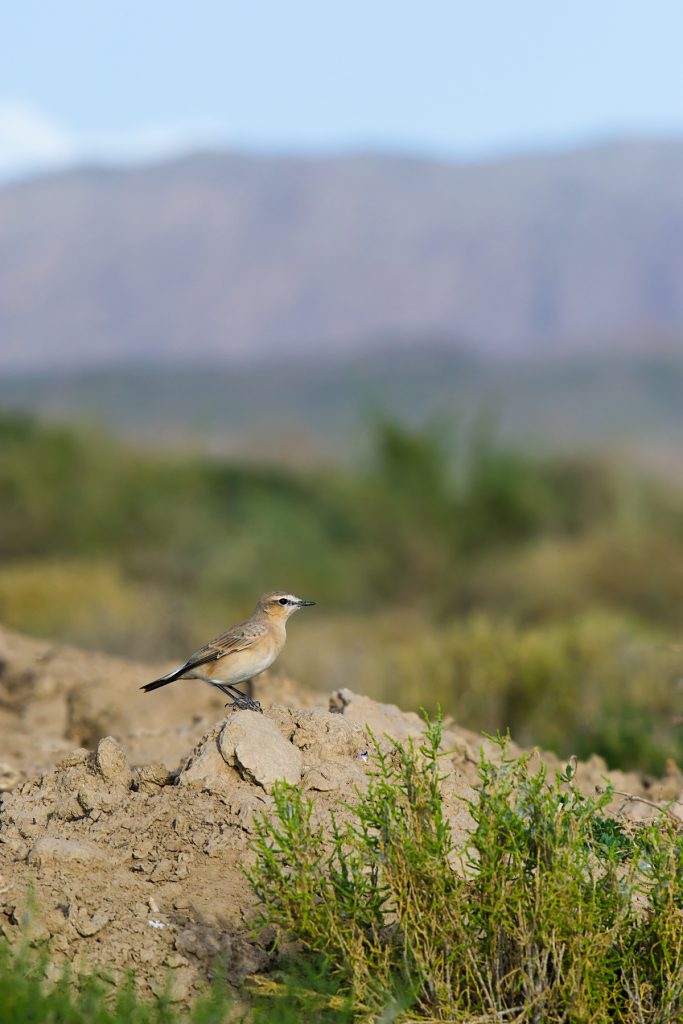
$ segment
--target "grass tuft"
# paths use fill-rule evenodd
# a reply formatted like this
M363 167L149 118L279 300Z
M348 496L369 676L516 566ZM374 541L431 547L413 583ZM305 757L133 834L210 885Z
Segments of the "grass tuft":
M481 757L477 798L468 803L475 826L465 845L454 847L440 792L441 727L439 721L428 725L421 745L392 743L388 752L375 743L374 767L368 788L341 817L316 822L311 801L295 788L281 783L275 790L275 813L259 820L254 846L258 861L248 877L262 907L261 924L275 927L282 943L292 943L319 961L338 985L334 996L351 998L355 1020L397 1019L515 1021L533 1024L604 1021L664 1024L683 1017L683 835L665 815L631 833L604 812L611 792L587 799L575 786L573 763L551 780L544 766L532 769L532 755L511 759L501 738L499 762Z

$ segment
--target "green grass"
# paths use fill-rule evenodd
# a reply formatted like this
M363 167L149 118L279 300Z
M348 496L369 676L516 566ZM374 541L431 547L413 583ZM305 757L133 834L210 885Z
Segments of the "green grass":
M152 1001L137 996L132 975L122 986L115 988L102 976L94 975L74 978L66 967L56 980L48 981L49 954L47 950L40 952L28 946L13 949L4 942L0 942L0 1024L112 1024L223 1024L232 1002L218 984L188 1010L180 1009L163 996Z
M575 788L572 768L550 780L544 769L532 770L530 757L511 761L501 740L501 761L480 760L478 796L468 804L475 827L465 844L454 846L440 794L439 723L428 727L421 747L393 745L388 753L375 748L375 767L367 792L359 794L339 820L333 816L325 827L314 818L312 803L298 789L282 784L276 791L275 815L262 817L254 844L258 860L249 878L262 907L262 923L322 962L338 987L334 997L350 996L355 1020L514 1021L544 1024L615 1021L631 1024L667 1024L683 1016L683 835L665 815L631 833L604 812L610 794L588 800Z

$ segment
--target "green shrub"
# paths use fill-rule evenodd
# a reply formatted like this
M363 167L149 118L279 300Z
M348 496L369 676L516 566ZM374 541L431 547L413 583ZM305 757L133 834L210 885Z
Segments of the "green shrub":
M573 581L564 605L595 603L630 610L651 621L675 623L683 593L683 500L652 481L633 480L592 460L541 460L501 447L486 436L463 437L453 448L436 429L415 430L387 422L376 426L374 451L367 467L300 469L238 464L208 456L131 451L96 433L38 424L25 418L0 414L0 561L48 559L73 562L114 559L127 578L182 592L190 588L216 600L236 599L275 584L312 591L342 607L421 607L436 615L500 603L528 616L548 604L551 614L564 608L552 600L553 565L534 568L539 542L556 544L566 554L559 576ZM601 540L586 554L576 545L594 538Z
M683 759L683 734L675 726L680 694L676 684L683 662L680 650L664 642L665 634L643 628L634 618L599 609L589 609L563 621L521 625L510 618L477 613L440 626L414 621L385 631L367 655L360 686L364 693L408 707L419 707L429 693L428 711L440 706L464 726L492 731L508 729L521 745L537 744L557 752L560 756L602 754L611 765L662 773L668 757Z
M666 816L630 835L603 811L611 794L588 800L575 788L572 768L550 781L543 768L532 771L529 757L510 761L502 740L500 763L480 760L478 798L469 804L474 826L469 840L455 849L441 801L439 759L440 725L429 726L420 748L393 743L388 754L375 745L375 767L366 793L359 794L342 821L332 816L327 829L314 820L312 804L298 789L282 784L275 790L275 815L261 818L254 844L258 862L248 877L262 907L262 921L322 960L343 993L351 994L356 1020L375 1020L388 1007L406 1009L406 1019L461 1021L575 1022L610 1021L666 1024L683 1016L683 838Z

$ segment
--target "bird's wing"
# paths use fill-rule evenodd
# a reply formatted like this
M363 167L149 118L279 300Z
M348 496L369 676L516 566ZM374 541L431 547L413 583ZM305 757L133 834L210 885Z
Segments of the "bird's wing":
M248 621L232 627L201 647L189 658L180 671L184 672L202 665L245 650L252 646L267 633L267 626L262 623L253 623Z

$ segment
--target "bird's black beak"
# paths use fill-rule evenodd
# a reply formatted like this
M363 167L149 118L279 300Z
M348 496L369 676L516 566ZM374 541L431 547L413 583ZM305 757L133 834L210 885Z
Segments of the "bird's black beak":
M312 606L316 605L316 601L302 600L298 601L300 607L308 606Z

